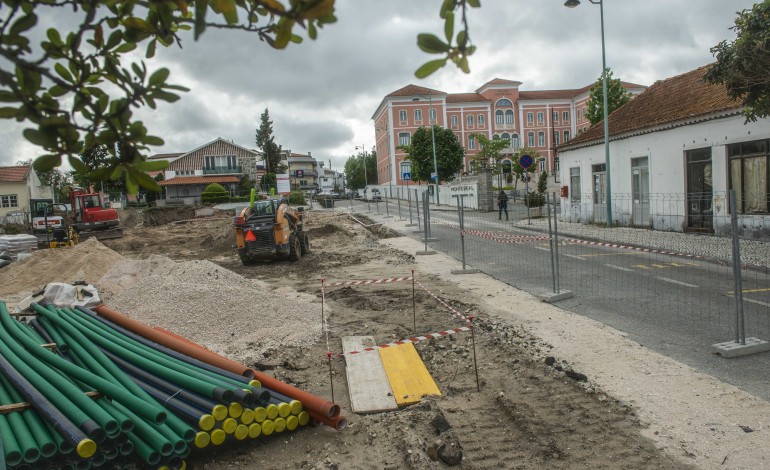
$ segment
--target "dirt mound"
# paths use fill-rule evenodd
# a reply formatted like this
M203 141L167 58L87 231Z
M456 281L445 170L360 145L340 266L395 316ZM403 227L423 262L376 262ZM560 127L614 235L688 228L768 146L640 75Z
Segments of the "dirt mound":
M321 226L309 228L305 231L311 236L316 237L321 237L330 235L341 232L350 235L341 228L330 223L327 223Z
M185 205L183 206L161 207L155 207L149 208L143 211L145 225L154 226L164 225L175 221L191 219L195 217L195 210L193 206Z
M123 256L104 245L95 238L91 238L73 247L38 250L29 258L13 263L2 270L1 275L3 281L0 285L0 295L8 295L23 292L29 292L43 287L50 282L64 282L68 283L78 280L94 283L100 278L113 266L123 260Z
M127 208L118 210L121 228L126 229L130 229L135 227L140 226L144 223L144 217L141 211L135 208Z

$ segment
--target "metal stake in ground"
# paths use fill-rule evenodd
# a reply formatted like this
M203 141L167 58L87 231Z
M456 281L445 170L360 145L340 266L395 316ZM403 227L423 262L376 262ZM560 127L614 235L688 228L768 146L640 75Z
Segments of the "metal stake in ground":
M329 370L331 395L331 401L334 402L335 400L334 395L333 378L332 369L332 365L331 361L332 353L329 351L327 351L327 357Z
M419 194L417 189L415 189L415 203L417 214L417 221L418 231L420 231L420 226L421 222L420 215Z
M475 340L475 329L473 323L475 316L469 316L468 319L471 331L472 342L473 356L475 374L477 386L477 391L480 392L480 383L477 364L477 360ZM332 399L333 402L333 396Z
M413 332L416 336L417 333L416 326L416 310L415 287L415 280L414 269L411 270L412 284L412 293L413 315Z
M393 217L389 214L389 200L392 195L393 194L385 193L387 194L384 200L386 209L386 214L385 218L389 218Z
M398 214L399 220L405 220L402 218L401 209L401 196L400 187L397 187L397 196L398 210Z
M460 235L462 259L462 270L452 270L451 274L467 274L478 273L479 269L466 269L465 237L464 234L464 195L453 195L452 197L458 198L457 202L458 206L458 218L460 226Z
M408 188L409 182L409 180L407 180L407 190L406 190L408 202L409 216L409 224L405 226L410 227L416 226L413 222L412 214L411 197L411 193Z
M438 252L431 250L428 249L428 243L429 239L428 232L429 226L427 216L428 218L428 197L429 195L427 189L423 193L423 197L422 201L423 205L423 240L425 244L425 248L424 251L417 251L415 255L432 255ZM419 202L417 205L419 206Z

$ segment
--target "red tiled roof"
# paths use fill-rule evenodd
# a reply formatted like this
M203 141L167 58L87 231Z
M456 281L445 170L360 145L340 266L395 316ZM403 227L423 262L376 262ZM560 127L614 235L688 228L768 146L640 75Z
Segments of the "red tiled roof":
M198 184L225 183L235 183L239 181L239 177L231 175L224 176L214 175L210 175L208 176L196 176L174 177L168 180L159 181L159 186L189 185Z
M445 92L428 88L410 84L387 95L389 97L405 96L422 95L446 95Z
M579 94L576 89L568 90L554 90L532 91L519 91L519 100L555 99L570 99Z
M5 182L25 182L27 178L29 172L31 168L30 166L11 166L9 167L0 167L0 181Z
M156 154L149 157L147 159L152 160L174 158L175 158L185 154L183 153L164 153L160 154Z
M457 93L453 94L448 94L446 97L446 103L456 103L479 102L489 102L490 100L486 98L482 95L477 93Z
M742 111L742 104L728 97L726 87L708 84L702 78L709 66L704 66L687 73L656 82L645 91L609 116L609 136L615 136L654 127L727 111L732 111L737 114ZM579 144L585 144L594 140L603 141L603 125L599 122L561 148L569 148Z
M488 85L512 85L516 86L520 84L520 82L504 79L496 78L491 80L484 84L485 86Z

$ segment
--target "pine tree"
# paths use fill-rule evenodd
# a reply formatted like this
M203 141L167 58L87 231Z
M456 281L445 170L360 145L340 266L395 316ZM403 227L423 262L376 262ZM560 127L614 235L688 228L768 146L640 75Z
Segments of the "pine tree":
M274 123L270 120L269 111L267 107L260 117L260 127L257 129L255 142L258 148L263 152L263 156L266 166L266 172L270 174L279 174L285 172L288 166L281 161L281 154L282 146L276 144L274 140L272 125Z

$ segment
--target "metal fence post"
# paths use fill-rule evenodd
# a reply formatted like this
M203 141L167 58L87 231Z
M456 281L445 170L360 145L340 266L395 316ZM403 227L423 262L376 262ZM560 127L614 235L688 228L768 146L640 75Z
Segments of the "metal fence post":
M556 195L554 192L554 220L552 229L551 214L551 193L546 193L546 199L548 223L549 235L549 241L551 257L552 278L553 284L553 292L540 295L541 300L552 303L561 300L573 297L573 292L566 290L561 290L559 285L558 248L558 234L556 222L557 215L555 209L555 201Z
M740 242L738 234L737 207L735 191L733 188L729 193L730 202L732 242L733 268L736 314L736 338L735 342L745 345L746 343L743 304L742 281L740 251Z
M423 192L423 233L425 247L424 251L417 251L415 255L432 255L437 253L436 251L428 249L428 243L429 239L428 232L429 228L428 219L428 208L429 203L428 199L429 195L427 190ZM418 209L419 207L419 201L418 203Z
M418 231L421 230L420 226L421 222L420 215L420 205L419 194L417 189L415 189L415 197L416 205L417 217L417 221Z
M460 236L462 260L462 270L452 270L451 274L467 274L478 273L479 269L466 269L466 252L465 247L464 224L464 201L463 199L465 195L453 195L452 197L458 198L457 202L458 208L458 217L460 228Z
M397 186L397 196L398 210L398 214L399 220L405 220L402 218L401 207L401 192L400 187Z
M392 195L389 191L384 199L386 210L386 214L385 218L389 218L392 217L389 213L389 200Z
M407 187L406 194L407 192L407 198L409 214L409 224L406 226L416 226L413 222L412 214L411 199L411 193Z

